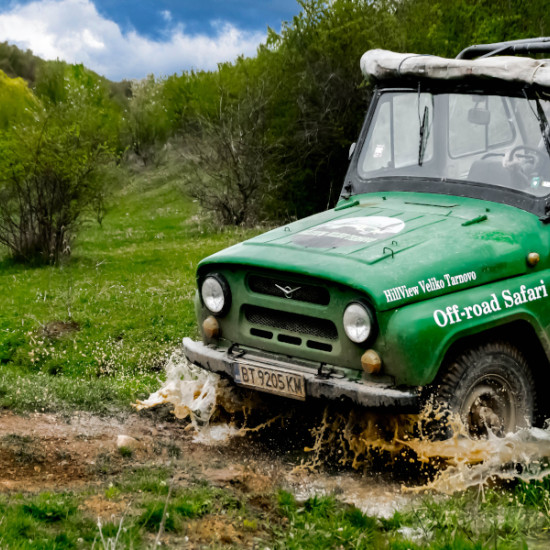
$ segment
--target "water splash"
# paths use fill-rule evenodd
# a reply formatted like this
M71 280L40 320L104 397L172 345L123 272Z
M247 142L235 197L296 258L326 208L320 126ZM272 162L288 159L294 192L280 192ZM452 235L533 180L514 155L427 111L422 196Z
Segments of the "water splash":
M342 502L355 506L367 515L388 519L392 517L395 512L408 506L417 499L418 495L405 494L397 483L382 479L378 476L362 476L354 472L341 472L329 475L322 475L318 473L294 472L292 476L286 481L298 501L303 501L315 496L335 496Z
M187 360L182 350L177 350L170 357L165 367L166 380L161 388L142 401L138 401L134 406L137 411L168 403L173 406L173 414L179 419L189 418L195 431L194 441L206 444L217 444L228 441L232 437L259 430L275 421L277 416L253 426L249 426L252 411L262 409L261 399L254 393L243 392L218 375L196 366Z
M405 442L413 432L413 428L417 421L417 417L413 415L390 415L383 413L358 409L337 410L332 406L328 406L324 409L321 421L310 430L314 441L312 446L304 448L310 455L307 460L303 462L302 467L315 470L327 463L335 463L339 466L350 467L355 470L367 470L375 458L381 458L387 464L396 460L406 448Z
M501 438L492 436L484 440L473 440L460 433L448 440L436 442L413 440L406 442L407 446L416 452L420 460L430 461L436 459L445 461L447 467L439 469L433 480L422 487L415 488L423 490L432 489L442 493L451 494L474 486L483 487L496 479L505 480L518 480L528 481L541 480L550 474L550 431L549 427L543 428L525 428Z
M217 445L228 442L232 438L236 436L242 435L242 430L230 424L216 424L204 426L193 435L193 442L208 445Z
M550 474L550 423L544 428L525 428L500 438L491 434L487 439L472 439L459 417L446 414L446 419L436 411L428 410L419 415L382 415L378 413L352 410L348 413L336 412L327 407L319 424L311 430L315 442L304 450L312 454L300 467L315 471L330 462L364 472L372 470L373 463L387 471L392 469L409 474L406 490L418 492L428 490L449 494L476 486L482 488L497 480L521 480L526 481L541 480ZM427 423L435 419L448 424L442 432L452 435L446 439L429 439L424 430Z
M310 416L290 406L280 407L285 413L275 413L265 404L260 393L242 391L217 375L190 364L181 351L175 351L166 365L166 383L146 400L138 402L135 407L139 410L167 403L172 405L174 415L180 419L189 418L195 430L194 441L204 444L221 444L234 437L264 430L283 418L303 428L304 422L309 428L313 443L303 449L309 454L296 469L309 472L322 470L328 466L363 472L376 470L406 472L408 490L416 491L431 490L448 494L476 486L483 487L495 479L540 480L550 474L550 427L524 429L501 438L493 436L483 440L472 440L459 419L434 410L426 410L420 415L398 415L330 405ZM443 440L433 440L425 435L425 426L434 422L438 425L449 424L444 428L453 436Z
M213 414L222 382L219 376L195 366L188 362L182 351L178 350L173 353L166 365L166 380L163 386L145 400L137 402L134 406L138 411L143 409L150 408L163 404L170 404L174 406L173 414L179 419L190 418L192 425L198 430L202 427L207 426Z

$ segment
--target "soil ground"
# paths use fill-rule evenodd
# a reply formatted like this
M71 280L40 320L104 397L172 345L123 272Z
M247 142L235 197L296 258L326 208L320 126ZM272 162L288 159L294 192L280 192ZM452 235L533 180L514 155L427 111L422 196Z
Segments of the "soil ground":
M84 412L74 416L38 413L22 416L7 412L0 413L0 491L35 492L53 489L70 489L87 484L108 485L110 476L117 475L125 469L142 465L159 466L179 464L179 482L191 475L219 485L239 485L249 491L257 493L268 492L276 486L282 486L305 498L316 493L334 493L340 495L341 500L352 502L364 511L378 515L390 515L396 507L407 499L402 492L400 483L375 476L369 477L351 471L335 474L309 471L300 467L300 463L288 448L280 454L251 436L229 436L221 441L197 437L189 422L173 419L165 413L134 413L123 418L95 416ZM122 456L117 444L119 436L128 436L134 439L131 456ZM108 473L102 466L107 460L110 466Z
M90 495L80 508L88 516L114 522L126 513L129 503L124 499L105 499L105 489L126 471L140 467L169 467L173 474L172 482L179 487L205 482L218 487L231 488L259 506L268 508L267 497L280 487L290 491L300 500L316 494L332 494L342 501L352 503L368 514L388 517L414 497L402 493L399 482L349 472L332 474L308 471L300 466L300 460L291 447L278 451L263 443L258 435L233 436L220 441L199 438L189 422L176 420L163 406L158 410L131 414L124 417L102 417L84 413L72 416L38 413L22 416L7 412L0 413L0 493L39 493L45 491L78 491L86 489ZM247 528L239 529L221 518L208 518L208 526L201 520L194 520L191 530L199 545L215 543L249 546ZM119 436L130 436L131 453L120 452Z

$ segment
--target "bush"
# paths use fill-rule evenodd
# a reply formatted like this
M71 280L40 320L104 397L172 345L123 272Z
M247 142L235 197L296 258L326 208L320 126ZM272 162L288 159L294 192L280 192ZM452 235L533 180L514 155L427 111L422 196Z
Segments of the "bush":
M140 158L144 165L155 163L159 160L159 154L168 137L170 129L170 124L162 96L163 82L157 80L151 75L145 79L132 82L131 89L132 96L129 100L127 112L125 118L125 125L123 130L126 134L126 139L132 152Z
M111 155L109 149L102 145L94 146L81 134L79 126L61 110L53 113L43 113L40 124L35 126L21 126L10 132L5 132L0 138L0 242L7 246L15 259L28 262L57 263L62 253L70 253L70 241L75 229L75 225L83 209L97 200L102 191L101 181L96 177L99 166Z
M187 192L191 197L196 199L203 209L210 213L223 225L251 225L260 220L265 196L271 194L283 175L269 170L269 166L277 156L277 143L270 140L266 120L266 107L269 101L264 87L257 85L245 89L237 99L230 98L228 93L222 90L217 117L200 116L195 119L198 129L195 137L189 145L191 152L188 159L194 168L192 175L187 177Z
M50 74L41 78L44 105L27 90L19 94L21 103L26 102L26 107L18 114L10 116L9 124L0 129L0 243L7 246L15 260L38 263L57 263L63 253L70 253L70 242L76 231L76 224L84 209L101 207L105 189L101 170L114 156L118 131L111 107L104 99L105 93L98 79L79 65L68 69L62 64L53 65Z

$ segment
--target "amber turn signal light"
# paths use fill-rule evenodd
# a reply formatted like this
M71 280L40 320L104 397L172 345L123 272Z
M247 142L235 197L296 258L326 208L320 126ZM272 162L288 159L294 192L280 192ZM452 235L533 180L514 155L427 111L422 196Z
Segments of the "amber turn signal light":
M202 326L203 332L206 338L211 339L219 337L220 332L220 328L219 324L217 320L214 316L208 316L203 322Z
M539 254L535 252L530 252L527 257L527 261L528 265L533 266L537 265L538 264L540 260L540 256Z
M361 358L361 364L364 371L369 374L376 374L380 372L382 364L382 360L377 352L371 349L363 354Z

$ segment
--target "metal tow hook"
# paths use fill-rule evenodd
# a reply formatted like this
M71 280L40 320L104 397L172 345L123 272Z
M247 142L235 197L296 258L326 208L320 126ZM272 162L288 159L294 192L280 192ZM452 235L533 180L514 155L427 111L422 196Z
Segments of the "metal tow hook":
M330 370L326 372L322 372L324 371L322 370L325 365L324 363L321 363L318 369L317 373L316 378L325 379L329 379L332 373L332 371Z
M232 357L239 358L246 354L245 350L240 349L234 350L239 347L239 343L234 343L228 348L227 353L228 356L234 356Z

